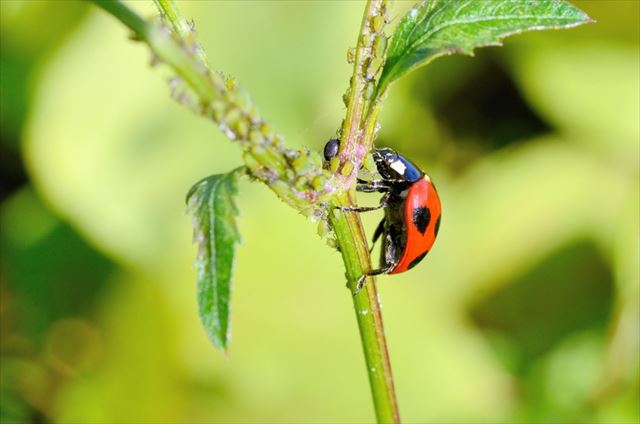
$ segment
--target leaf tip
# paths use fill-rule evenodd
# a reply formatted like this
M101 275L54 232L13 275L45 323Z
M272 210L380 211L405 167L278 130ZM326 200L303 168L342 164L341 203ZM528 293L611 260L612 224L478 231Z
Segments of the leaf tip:
M574 9L574 10L579 16L579 20L575 21L574 26L585 24L589 24L596 23L597 21L589 16L588 14L581 9L572 4L567 1L563 2L570 8Z
M200 186L200 184L205 180L201 180L192 185L192 186L188 191L185 197L185 203L188 207L191 199L193 197Z
M218 349L224 353L225 357L229 358L229 346L230 336L228 333L222 334L211 328L209 323L206 318L201 315L201 320L204 326L207 337L213 346Z

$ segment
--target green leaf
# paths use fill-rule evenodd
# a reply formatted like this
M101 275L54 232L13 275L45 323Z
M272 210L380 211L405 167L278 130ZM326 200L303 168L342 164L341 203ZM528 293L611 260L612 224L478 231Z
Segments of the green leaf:
M194 230L194 239L198 244L198 253L196 261L198 288L198 300L200 317L210 339L216 347L226 350L230 337L230 300L236 244L241 240L235 221L238 211L233 199L236 189L236 178L239 168L226 174L213 175L202 180L194 185L187 195L187 209L192 218Z
M501 45L500 40L507 36L530 30L539 30L556 28L568 28L592 21L584 12L562 0L425 0L414 7L401 19L392 37L386 60L377 89L377 94L382 94L390 84L416 67L426 64L437 57L455 53L473 55L473 50L477 47Z

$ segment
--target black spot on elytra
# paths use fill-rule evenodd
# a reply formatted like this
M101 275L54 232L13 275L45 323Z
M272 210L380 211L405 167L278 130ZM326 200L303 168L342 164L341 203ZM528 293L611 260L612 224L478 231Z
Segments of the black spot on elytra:
M415 266L426 256L429 251L428 249L427 251L426 251L414 259L409 265L407 269L411 269Z
M437 236L439 231L441 219L441 216L439 216L435 224L435 228L434 230L435 236Z
M414 224L422 234L424 234L429 224L431 218L431 214L429 209L421 206L417 208L413 211L413 222Z

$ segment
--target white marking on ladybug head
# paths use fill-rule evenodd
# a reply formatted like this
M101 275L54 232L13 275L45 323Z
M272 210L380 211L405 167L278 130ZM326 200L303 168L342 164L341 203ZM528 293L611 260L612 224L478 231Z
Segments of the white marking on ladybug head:
M390 165L391 168L399 174L403 176L406 169L406 166L402 161L399 160L392 162Z

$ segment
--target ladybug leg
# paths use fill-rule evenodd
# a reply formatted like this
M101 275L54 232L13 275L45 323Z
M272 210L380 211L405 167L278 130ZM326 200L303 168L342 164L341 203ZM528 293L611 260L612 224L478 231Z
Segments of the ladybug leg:
M356 186L356 190L362 192L381 192L385 193L391 191L391 185L387 181L383 180L366 181L364 180L358 179L358 183Z
M385 193L385 194L382 198L378 206L370 207L343 207L339 208L343 211L348 212L365 212L377 210L386 207L388 203L388 200L390 193Z
M373 251L376 242L383 233L384 231L384 227L385 219L383 218L378 225L374 233L372 241L372 245L369 252L371 253Z
M373 207L341 207L340 209L345 212L365 212L377 210L384 207L386 205L384 204L380 204L380 205Z
M372 270L360 276L357 282L356 290L354 294L353 293L354 296L358 295L364 286L366 281L366 278L370 276L374 276L388 273L393 267L391 266L389 267L381 268Z

